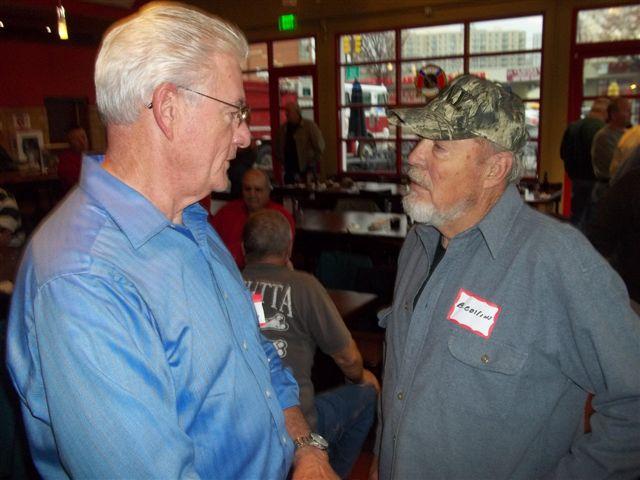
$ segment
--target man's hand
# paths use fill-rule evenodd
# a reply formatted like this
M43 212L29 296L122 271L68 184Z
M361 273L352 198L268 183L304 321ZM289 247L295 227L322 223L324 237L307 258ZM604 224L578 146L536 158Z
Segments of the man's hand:
M292 480L313 480L317 479L324 480L337 480L339 478L330 466L327 453L313 446L304 446L296 450L293 466L293 473Z
M378 480L379 476L378 475L379 461L378 457L374 455L372 459L372 461L370 465L369 472L368 480Z
M377 378L376 377L372 372L366 369L363 369L362 378L360 382L360 384L373 386L378 394L380 393L380 385Z

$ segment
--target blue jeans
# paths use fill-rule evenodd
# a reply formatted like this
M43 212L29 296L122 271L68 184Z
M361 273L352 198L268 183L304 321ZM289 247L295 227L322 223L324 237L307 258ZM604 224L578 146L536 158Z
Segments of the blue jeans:
M350 384L323 393L315 396L315 405L317 412L317 430L329 443L329 458L331 466L341 478L346 478L360 453L362 445L368 434L373 422L376 408L376 393L374 388L368 385Z

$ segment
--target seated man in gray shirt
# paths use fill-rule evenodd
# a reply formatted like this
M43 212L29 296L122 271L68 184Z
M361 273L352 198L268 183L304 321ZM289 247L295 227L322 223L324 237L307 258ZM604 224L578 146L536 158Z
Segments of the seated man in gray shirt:
M343 478L347 476L359 454L374 419L376 397L380 387L375 376L363 367L363 358L335 306L320 282L310 274L288 268L293 243L289 223L281 213L266 209L250 216L244 228L243 245L247 265L242 274L248 287L255 294L261 295L264 314L260 327L263 334L272 341L284 364L291 368L300 388L301 408L310 427L329 442L329 459L334 470ZM314 397L314 387L310 379L314 356L317 346L333 359L351 383ZM260 304L260 296L253 301Z

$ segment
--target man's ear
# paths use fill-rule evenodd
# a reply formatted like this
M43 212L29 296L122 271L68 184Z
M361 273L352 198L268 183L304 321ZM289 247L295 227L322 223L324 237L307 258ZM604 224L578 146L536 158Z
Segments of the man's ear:
M178 108L177 87L171 83L163 83L156 87L153 93L152 100L152 111L157 125L168 140L173 140L175 133L176 121L178 117Z
M487 159L487 169L485 177L485 187L490 188L505 182L511 170L513 163L515 160L512 152L506 151L503 152L495 153Z

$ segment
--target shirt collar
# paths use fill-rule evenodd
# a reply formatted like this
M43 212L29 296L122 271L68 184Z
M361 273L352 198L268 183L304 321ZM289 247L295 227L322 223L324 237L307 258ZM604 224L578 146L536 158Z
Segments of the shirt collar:
M505 241L515 219L518 211L522 208L524 203L517 189L514 185L510 185L503 193L498 201L479 223L457 236L462 237L473 231L478 230L480 231L489 250L493 258L497 257L498 253ZM434 226L423 224L416 224L415 231L424 248L429 251L435 251L440 237L439 231Z
M168 218L141 194L118 179L105 170L101 165L104 159L104 155L84 155L80 181L80 188L102 205L129 240L134 248L139 248L165 228L172 225ZM206 212L198 205L192 205L183 211L183 218L186 227L195 232L201 230L196 227L197 222L201 223L206 220Z
M498 201L489 212L477 225L477 227L483 236L493 258L496 258L499 252L506 240L518 213L524 205L524 203L515 185L509 185Z

